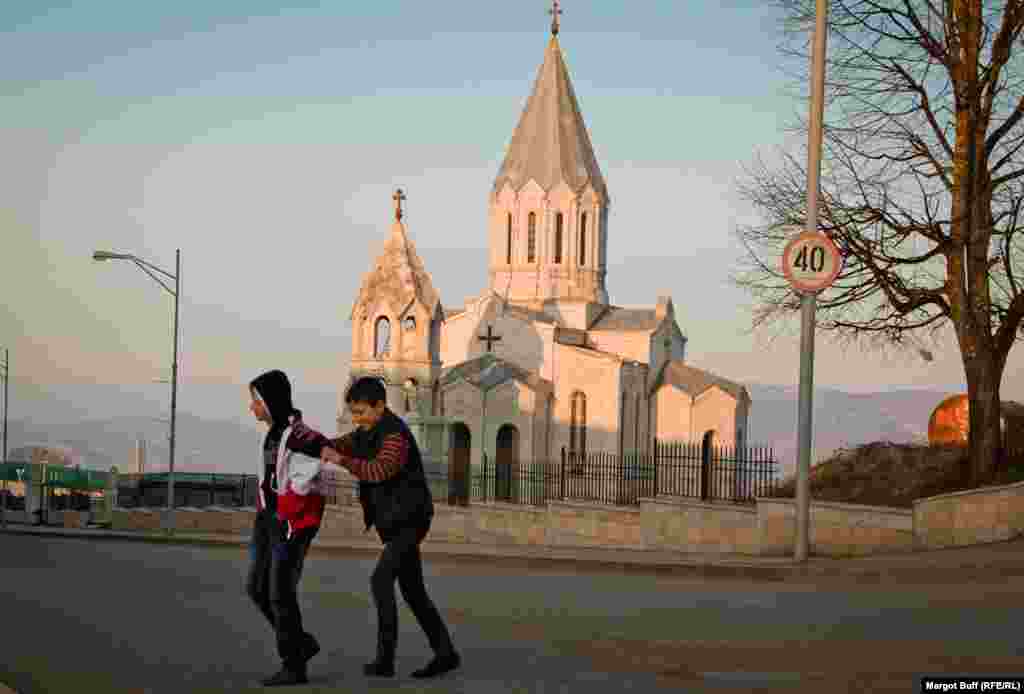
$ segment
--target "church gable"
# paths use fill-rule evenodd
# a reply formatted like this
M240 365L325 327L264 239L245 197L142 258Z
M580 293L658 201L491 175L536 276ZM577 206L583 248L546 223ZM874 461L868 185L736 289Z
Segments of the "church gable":
M441 390L441 396L443 400L442 408L445 416L453 420L467 421L473 424L479 418L482 406L482 395L478 388L467 382L458 382Z
M524 370L538 372L542 370L545 357L545 345L549 340L552 326L531 320L530 313L506 304L497 297L491 297L478 302L463 313L453 317L445 322L442 343L442 362L447 365L458 364L478 358L486 354L492 354L506 361L514 363Z
M714 388L733 400L737 402L750 399L745 387L739 384L720 377L706 371L687 365L680 360L666 362L649 387L649 394L662 386L671 386L688 394L691 398L696 399L710 389Z

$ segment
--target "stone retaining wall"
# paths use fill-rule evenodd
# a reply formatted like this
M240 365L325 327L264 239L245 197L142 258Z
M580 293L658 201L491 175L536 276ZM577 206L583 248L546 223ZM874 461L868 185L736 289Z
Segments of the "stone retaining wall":
M676 496L642 500L638 508L554 501L540 507L496 502L475 503L467 507L437 504L431 532L426 542L522 546L613 548L756 555L790 555L795 550L795 500L761 498L753 505L701 502ZM819 501L810 504L810 554L822 556L849 556L1000 541L1024 533L1024 482L1012 485L944 495L916 502L913 510ZM210 509L179 509L175 515L179 531L249 536L255 510L214 508ZM361 509L358 505L328 506L319 538L330 540L375 539L376 533L365 534ZM115 509L112 514L112 530L159 530L163 509ZM73 528L82 519L72 512L64 512L64 526Z
M641 501L641 522L643 534L643 544L646 548L692 552L712 552L736 554L759 554L757 527L760 506L701 502L679 497L661 497Z
M870 506L835 502L812 502L810 506L809 552L816 555L829 556L854 556L881 552L908 551L914 549L914 512L909 509ZM796 505L793 499L758 499L758 546L762 555L792 555L795 549Z
M1013 484L945 494L920 500L914 502L915 531L917 548L925 549L980 544L1009 539L1024 534L1024 481Z

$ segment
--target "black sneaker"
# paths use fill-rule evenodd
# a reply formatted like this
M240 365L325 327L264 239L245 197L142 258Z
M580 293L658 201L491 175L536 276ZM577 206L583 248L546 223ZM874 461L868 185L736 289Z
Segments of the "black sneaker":
M443 656L435 656L425 667L415 671L411 674L413 678L430 678L438 676L456 669L461 665L461 659L457 652L452 654Z
M310 634L306 634L305 641L303 646L301 655L303 662L307 662L320 652L321 648L316 638Z
M268 687L308 684L308 679L304 671L293 670L286 668L282 668L279 672L272 676L263 680L262 685Z
M363 671L366 676L377 677L393 677L395 673L394 663L384 663L375 660L374 662L368 663L363 666Z

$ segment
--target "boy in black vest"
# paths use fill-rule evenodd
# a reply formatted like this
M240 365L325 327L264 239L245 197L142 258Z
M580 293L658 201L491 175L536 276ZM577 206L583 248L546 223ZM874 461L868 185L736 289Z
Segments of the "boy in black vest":
M371 578L371 587L378 614L378 631L376 659L363 667L367 676L393 676L398 629L394 583L397 578L402 595L427 637L436 656L425 667L412 673L415 678L433 677L460 667L460 657L454 648L448 631L437 609L427 594L424 583L419 545L428 532L434 514L431 493L426 482L420 451L406 423L386 407L386 392L380 380L365 376L355 381L346 394L346 401L357 429L323 448L322 461L344 467L359 480L359 494L367 530L374 525L385 547Z

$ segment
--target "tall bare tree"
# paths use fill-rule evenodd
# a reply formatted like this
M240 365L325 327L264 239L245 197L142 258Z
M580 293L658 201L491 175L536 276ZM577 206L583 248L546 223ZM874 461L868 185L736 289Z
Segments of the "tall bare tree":
M844 268L834 286L818 297L819 327L849 339L876 338L885 343L906 345L918 336L934 336L944 325L954 328L962 358L970 403L970 453L972 483L991 480L1001 450L999 390L1008 354L1021 333L1024 310L1024 216L1024 44L1024 0L831 0L826 79L826 107L819 229L834 240L844 255ZM794 228L806 225L805 159L800 153L784 152L778 163L754 162L740 182L740 193L757 208L764 223L737 229L748 253L734 277L758 299L755 327L799 309L799 299L783 278L778 259ZM815 8L813 0L776 0L784 15L783 54L807 68ZM805 74L797 73L794 84L809 84Z

